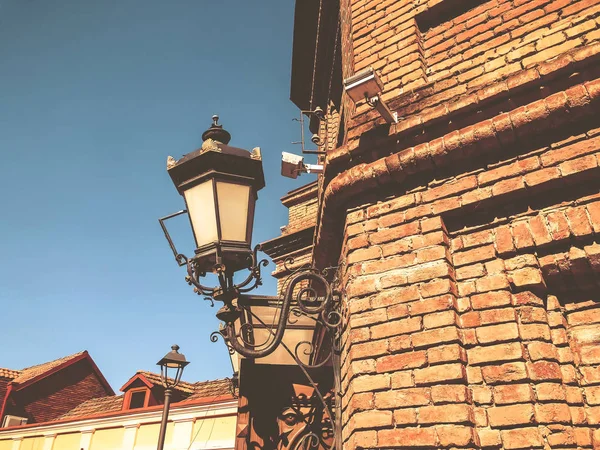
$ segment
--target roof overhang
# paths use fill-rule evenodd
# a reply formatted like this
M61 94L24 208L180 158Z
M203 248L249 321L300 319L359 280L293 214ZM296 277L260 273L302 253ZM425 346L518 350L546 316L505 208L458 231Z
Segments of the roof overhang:
M97 366L87 351L84 351L83 353L60 364L22 383L18 383L13 381L10 383L13 391L19 391L68 367L80 361L85 360L89 363L94 373L109 395L115 395L114 391Z
M137 373L129 379L120 389L121 392L125 392L134 382L139 381L143 384L150 389L154 387L154 384L147 379L144 375L140 373Z
M314 70L315 50L317 42L317 30L320 0L297 0L295 4L293 42L290 99L295 105L302 110L310 109L310 100L313 83Z

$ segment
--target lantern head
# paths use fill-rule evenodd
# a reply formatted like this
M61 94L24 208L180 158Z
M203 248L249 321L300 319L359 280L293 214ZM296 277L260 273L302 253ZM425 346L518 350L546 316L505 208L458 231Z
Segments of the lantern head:
M209 272L220 266L230 273L249 267L254 210L257 193L265 185L260 148L255 148L251 151L229 146L230 135L218 122L218 116L213 116L213 125L202 134L203 142L201 148L184 156L177 162L170 156L167 163L168 172L179 193L184 197L196 245L194 263L201 272Z

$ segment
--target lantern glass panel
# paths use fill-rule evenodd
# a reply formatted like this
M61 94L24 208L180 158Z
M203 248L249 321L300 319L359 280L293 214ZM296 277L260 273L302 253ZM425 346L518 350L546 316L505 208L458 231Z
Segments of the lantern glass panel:
M197 247L200 247L218 240L216 213L212 180L208 180L189 189L184 192L186 202L189 216L193 229Z
M216 181L221 233L221 239L228 241L236 241L245 242L247 238L248 210L251 192L251 186L222 181Z

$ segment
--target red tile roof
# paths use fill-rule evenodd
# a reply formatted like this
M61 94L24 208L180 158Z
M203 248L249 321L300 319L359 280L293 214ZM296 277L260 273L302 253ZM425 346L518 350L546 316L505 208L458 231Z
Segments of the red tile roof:
M136 374L140 374L144 376L148 381L155 385L162 386L162 382L160 374L155 373L146 371L137 371ZM181 382L174 388L184 393L190 394L194 393L194 384L183 381L179 381ZM169 380L173 380L170 377Z
M106 413L117 412L122 410L124 395L120 395L91 399L81 404L55 420L74 420L85 417ZM194 383L182 382L184 389L192 394L181 402L174 403L174 405L201 399L214 397L231 395L229 379L218 379ZM160 375L150 372L138 371L137 374L143 374L150 382L160 384ZM142 409L135 409L136 413Z
M24 383L33 379L40 375L41 375L62 364L79 357L87 352L83 351L45 363L29 367L19 371L19 375L13 379L13 383L20 384Z
M21 371L4 368L0 368L0 378L4 378L12 380L20 375Z
M122 410L123 400L123 395L104 397L91 399L82 403L60 417L55 420L74 419L81 417Z
M231 395L231 380L227 378L222 379L212 380L194 383L194 392L191 396L186 399L186 401L196 400L198 399L210 397L227 395Z

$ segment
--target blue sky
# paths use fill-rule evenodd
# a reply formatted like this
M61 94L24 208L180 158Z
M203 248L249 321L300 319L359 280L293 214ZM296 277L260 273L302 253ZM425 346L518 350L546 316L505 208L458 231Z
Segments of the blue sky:
M231 375L231 369L223 343L211 344L208 335L218 327L215 311L185 284L183 269L177 267L156 219L184 207L166 172L166 156L178 158L200 146L202 133L210 124L214 112L232 135L231 145L249 149L261 146L267 187L259 193L253 241L260 242L275 237L288 218L279 200L286 192L314 178L308 174L295 181L280 177L281 151L300 151L290 143L299 139L298 110L289 100L293 14L293 0L232 1L184 0L4 0L0 2L0 284L1 332L0 367L18 369L87 349L116 390L138 369L155 370L155 364L176 342L191 362L183 378L196 381ZM177 222L174 229L181 245L190 243L188 228ZM267 273L263 294L275 294L275 284ZM194 253L190 244L185 253Z

